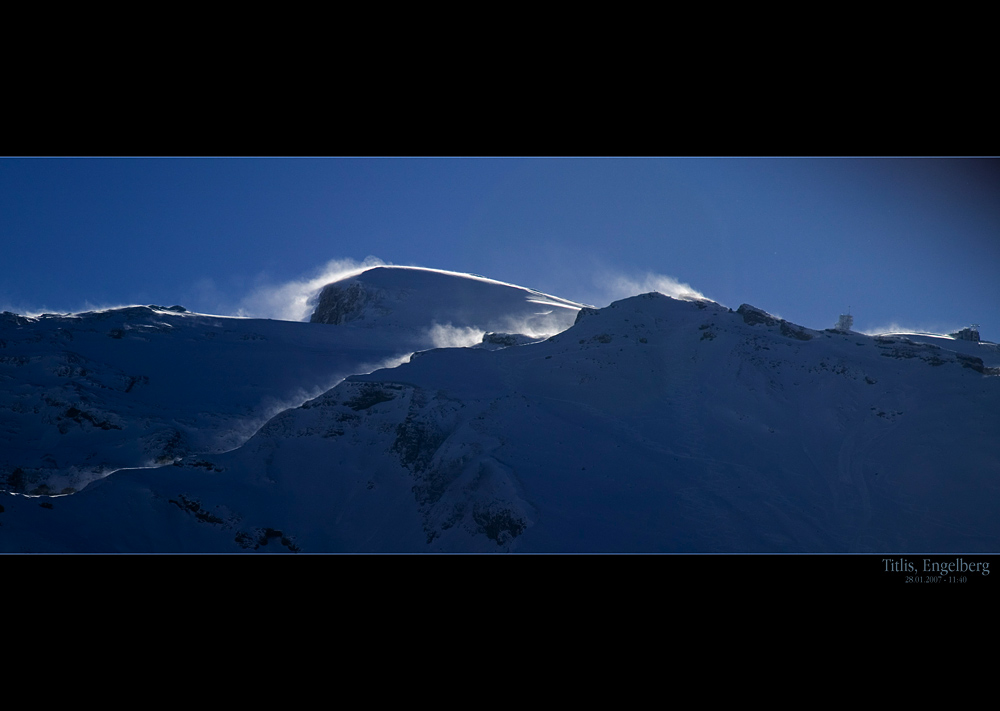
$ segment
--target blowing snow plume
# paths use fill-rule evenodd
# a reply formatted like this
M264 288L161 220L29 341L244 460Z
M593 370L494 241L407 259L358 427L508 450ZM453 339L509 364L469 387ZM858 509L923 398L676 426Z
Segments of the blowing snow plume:
M963 327L947 328L940 326L940 324L904 325L896 321L880 327L866 329L859 332L866 335L873 336L897 334L916 334L939 335L943 336L959 330Z
M704 300L708 299L703 294L685 283L680 282L672 277L649 272L644 276L635 278L618 273L608 273L595 279L600 288L604 290L608 302L614 301L644 293L655 291L676 299L691 300Z
M428 337L435 348L467 347L476 345L482 341L485 330L473 327L455 327L450 324L441 324L435 323L428 330Z
M276 286L262 286L242 300L237 311L238 316L294 321L304 321L308 319L314 305L313 300L321 288L327 284L354 276L377 266L387 266L386 262L373 256L368 256L361 263L351 259L335 259L328 262L316 276L292 281Z

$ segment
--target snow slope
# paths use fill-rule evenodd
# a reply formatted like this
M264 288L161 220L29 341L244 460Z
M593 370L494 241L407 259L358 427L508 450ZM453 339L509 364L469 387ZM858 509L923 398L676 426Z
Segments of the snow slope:
M318 305L329 310L332 292L346 288L365 298L353 302L348 323L336 326L191 314L180 307L137 306L71 315L28 318L7 313L0 316L0 490L46 495L71 493L119 468L168 464L188 454L213 454L240 446L274 414L323 393L346 376L400 363L416 350L454 341L481 342L486 331L501 327L532 335L549 334L570 326L580 305L485 278L431 270L380 268L326 287ZM529 336L493 336L502 340Z
M654 293L579 312L573 327L543 342L494 350L453 348L424 351L397 368L352 377L322 395L274 417L240 448L211 456L183 458L175 466L119 472L73 496L53 500L7 497L0 521L0 551L597 552L979 552L1000 550L1000 473L1000 380L996 366L976 355L898 336L878 337L805 329L745 305L735 312L708 301L679 301Z
M220 452L240 445L274 414L325 391L347 375L373 369L403 356L395 343L347 330L337 332L300 323L207 316L152 307L134 307L68 316L44 316L35 320L6 314L0 321L0 488L41 494L68 493L117 468L170 462L192 452Z

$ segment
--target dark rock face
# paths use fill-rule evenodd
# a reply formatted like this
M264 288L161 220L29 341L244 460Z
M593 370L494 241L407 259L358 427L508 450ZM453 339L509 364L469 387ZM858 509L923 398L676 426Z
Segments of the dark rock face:
M356 282L343 286L336 284L330 284L323 288L320 294L317 306L310 319L312 323L342 324L355 320L363 314L365 306L372 301L374 295L369 293L362 284Z
M762 310L747 304L742 304L737 311L743 318L745 323L749 325L764 324L770 326L778 325L778 320Z
M526 521L518 515L515 511L497 506L490 507L478 503L474 506L473 519L479 527L479 531L501 546L519 536L527 527Z
M437 426L434 422L411 415L396 427L396 437L390 449L397 454L403 466L418 474L422 474L429 468L434 455L447 438L450 433ZM451 479L443 481L441 475L433 476L436 472L431 472L430 481L414 487L419 503L434 503L440 498Z
M600 310L595 308L588 308L581 308L577 313L574 321L574 325L580 322L584 318L588 316L599 315Z
M782 321L780 325L780 330L783 336L800 340L811 340L812 336L801 329L791 327L787 322Z
M972 369L980 373L986 373L983 360L977 357L960 354L956 354L957 359L961 363L963 367Z
M812 336L804 331L801 327L790 323L782 319L776 318L764 311L748 304L742 304L737 311L742 317L745 323L749 325L755 325L762 324L768 326L779 326L781 334L786 337L801 340L811 340Z
M344 403L348 407L356 412L369 409L375 405L393 400L395 397L393 393L387 391L376 384L372 383L364 383L360 385L358 393L352 398Z

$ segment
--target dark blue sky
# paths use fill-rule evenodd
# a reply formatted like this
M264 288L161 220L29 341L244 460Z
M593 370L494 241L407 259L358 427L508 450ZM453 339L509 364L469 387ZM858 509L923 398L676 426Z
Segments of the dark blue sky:
M984 339L1000 341L1000 160L921 158L498 158L0 158L0 308L19 312L76 311L91 307L139 303L182 304L195 312L272 314L259 294L283 295L280 285L313 278L332 260L362 260L370 255L390 263L472 272L601 306L633 289L669 276L734 309L744 301L812 328L830 327L849 305L859 331L892 325L941 331L979 322Z

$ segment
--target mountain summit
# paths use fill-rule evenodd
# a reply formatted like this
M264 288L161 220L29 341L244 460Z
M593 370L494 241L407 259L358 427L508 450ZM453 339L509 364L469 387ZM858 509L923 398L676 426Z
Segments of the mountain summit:
M572 325L578 312L584 305L525 288L475 275L412 267L376 267L354 276L326 285L320 292L310 322L396 330L425 330L434 324L453 328L547 336L560 332Z

